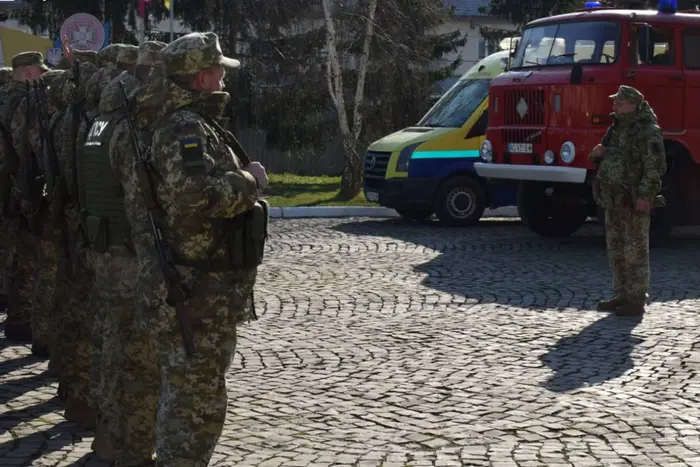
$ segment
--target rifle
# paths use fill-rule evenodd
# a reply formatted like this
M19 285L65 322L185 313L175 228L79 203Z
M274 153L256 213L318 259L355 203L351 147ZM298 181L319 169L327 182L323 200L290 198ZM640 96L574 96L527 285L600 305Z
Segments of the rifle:
M183 303L191 296L191 292L184 284L183 277L176 268L172 260L173 256L171 249L166 242L162 227L164 223L164 214L159 205L152 184L148 169L148 163L141 153L138 139L130 111L130 106L126 90L122 80L119 84L126 115L126 120L134 153L135 163L134 167L146 207L155 247L158 253L159 262L168 291L167 301L169 305L174 306L178 323L180 327L183 343L188 356L194 355L195 349L193 336L186 312L182 307Z
M72 278L73 274L72 265L72 249L67 225L65 225L64 212L67 202L67 189L65 177L61 175L61 169L51 134L48 113L46 91L44 83L34 81L38 125L41 147L44 177L49 202L53 207L53 227L61 232L61 241L66 259L66 271Z

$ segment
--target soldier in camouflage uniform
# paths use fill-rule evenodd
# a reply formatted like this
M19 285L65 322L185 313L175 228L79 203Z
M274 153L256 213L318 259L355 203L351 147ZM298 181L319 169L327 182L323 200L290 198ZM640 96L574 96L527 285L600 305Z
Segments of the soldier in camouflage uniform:
M41 224L35 240L37 261L32 308L30 313L33 343L32 350L34 355L46 358L50 357L50 349L53 338L50 317L54 304L56 277L61 245L61 230L56 221L55 204L57 193L44 193L42 202L44 206L40 221ZM36 92L32 92L21 101L11 121L13 140L20 158L27 161L36 160L39 171L45 178L60 175L51 173L51 168L46 166L42 155L46 143L41 137L39 110ZM55 83L59 81L65 72L56 69L45 73L39 80L48 90L45 104L48 118L56 109L58 102L50 100L48 89ZM53 139L53 128L49 128L48 138Z
M615 296L612 300L601 301L598 308L608 311L615 311L617 315L630 316L643 314L649 283L649 239L650 213L654 206L660 204L659 195L661 188L661 180L667 168L663 138L654 113L642 94L634 88L622 85L616 94L612 95L615 122L611 128L611 137L608 144L596 146L590 156L591 161L599 163L596 179L596 201L605 211L607 249L612 271Z
M148 82L155 71L163 72L160 51L166 44L148 40L140 46L138 59L133 75L126 70L106 86L102 94L99 113L89 133L84 151L85 165L93 168L93 174L86 174L83 184L86 190L87 228L92 228L91 243L93 268L96 274L94 288L99 309L107 310L102 327L101 370L97 435L92 449L104 460L117 460L116 465L131 466L151 465L155 446L157 404L160 387L160 380L153 336L137 325L135 300L137 267L134 244L143 242L134 232L144 231L145 227L133 229L133 198L140 195L129 182L133 178L134 157L119 83L122 82L127 93ZM104 196L96 196L91 200L89 192L100 194L110 185L109 192L122 194L107 200ZM139 204L136 208L143 217L144 208ZM106 244L105 238L117 239ZM109 233L105 236L99 234L101 230ZM97 223L89 219L101 219Z
M257 318L251 303L257 268L239 269L232 266L232 256L239 254L230 250L224 238L237 233L237 227L225 228L238 215L258 208L259 191L268 182L265 170L258 162L245 165L224 141L225 135L211 122L220 119L230 96L223 92L224 67L237 67L239 62L223 56L217 36L212 33L192 33L176 40L163 49L163 60L169 78L139 93L136 98L136 123L142 130L153 131L150 168L154 173L158 202L165 215L164 234L173 251L174 261L184 276L185 287L196 292L178 308L186 316L193 330L195 351L190 357L186 353L173 309L166 305L162 271L153 268L152 256L138 258L140 263L137 296L149 297L151 304L161 303L150 315L144 310L144 316L160 316L158 350L162 380L157 439L157 465L172 467L203 467L208 465L224 425L227 403L225 374L234 356L237 324Z
M94 428L96 419L95 409L91 403L90 390L92 359L92 329L94 313L90 300L90 288L92 284L92 273L86 257L86 252L82 245L84 240L80 224L80 209L79 190L75 175L81 168L76 166L76 151L80 143L76 137L78 125L85 119L84 109L79 104L87 91L84 84L97 69L89 60L93 57L88 55L85 62L80 62L77 79L73 74L76 70L71 67L71 80L64 80L64 97L70 104L57 124L57 153L66 176L70 199L63 212L64 222L67 228L71 247L70 257L63 255L59 267L56 314L59 318L59 344L60 362L59 395L65 399L65 418L89 429ZM80 56L75 53L75 60Z
M7 249L5 244L1 242L0 247L0 308L5 308L7 299L7 291L5 288L7 284L6 275L6 270L4 266L7 262ZM4 86L12 80L12 68L8 67L0 68L0 95L1 97L4 93L3 89L8 89ZM4 208L0 214L0 243L4 237L3 235L4 215ZM1 190L9 189L9 183L6 183L4 187L0 186ZM0 145L0 165L2 160L2 145Z
M31 342L31 306L33 294L33 274L36 269L36 250L34 238L31 228L33 217L32 207L25 202L30 193L23 193L22 187L13 183L10 193L5 192L11 204L20 207L5 217L7 228L2 230L5 235L1 242L8 248L7 263L9 280L6 289L9 293L5 332L8 339L23 342ZM12 60L13 80L7 84L0 98L0 114L2 118L2 124L10 140L12 140L11 127L12 119L26 93L26 83L37 80L49 69L44 63L43 55L38 52L24 52L14 56ZM28 170L22 178L20 169L13 173L14 180L27 179L31 176ZM7 150L12 146L15 153L19 149L14 141L10 141ZM3 164L7 163L9 154L3 150Z
M59 80L50 87L49 92L52 101L57 102L57 111L52 115L50 126L53 130L54 146L63 171L71 198L64 212L65 219L70 221L68 228L71 233L77 231L79 224L79 209L74 178L75 164L74 158L75 150L75 132L74 127L82 121L80 100L84 93L85 81L97 70L96 61L96 51L70 51L71 60L79 62L79 67L64 66L66 71ZM51 357L48 369L55 374L61 374L61 349L71 345L70 339L74 332L70 329L66 332L62 330L72 325L70 315L66 318L61 314L66 312L73 313L68 309L55 303L50 317L51 327L54 331L54 337L50 351ZM64 375L63 383L59 383L59 398L65 399L67 387L67 381ZM58 288L54 298L58 301L60 294ZM61 263L65 266L63 258L65 252L61 251Z

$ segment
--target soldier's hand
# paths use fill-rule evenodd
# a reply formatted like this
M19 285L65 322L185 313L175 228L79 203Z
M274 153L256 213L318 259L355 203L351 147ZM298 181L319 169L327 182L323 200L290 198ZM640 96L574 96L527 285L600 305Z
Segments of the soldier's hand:
M643 199L638 199L636 202L635 207L636 211L641 213L645 213L647 214L651 212L651 202Z
M261 190L265 188L269 183L269 179L265 169L259 162L255 161L248 165L243 168L243 170L250 172L257 180Z
M594 148L589 157L593 162L594 162L601 159L605 153L605 147L600 144L599 144L594 147Z

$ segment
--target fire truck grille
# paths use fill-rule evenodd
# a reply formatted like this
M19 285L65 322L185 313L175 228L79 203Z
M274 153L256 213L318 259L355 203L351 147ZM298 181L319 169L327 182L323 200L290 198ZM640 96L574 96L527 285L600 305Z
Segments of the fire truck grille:
M545 120L544 111L544 105L545 99L543 90L522 90L505 91L503 109L505 113L505 125L543 125Z
M542 141L542 135L543 133L541 129L522 128L501 129L501 140L507 143L521 143L540 144Z

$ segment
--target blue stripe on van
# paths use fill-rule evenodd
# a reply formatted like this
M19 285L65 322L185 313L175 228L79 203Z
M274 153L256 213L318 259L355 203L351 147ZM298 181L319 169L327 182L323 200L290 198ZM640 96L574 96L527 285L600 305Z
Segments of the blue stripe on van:
M417 151L412 154L411 159L428 159L451 158L480 158L480 150L438 150L436 151Z

